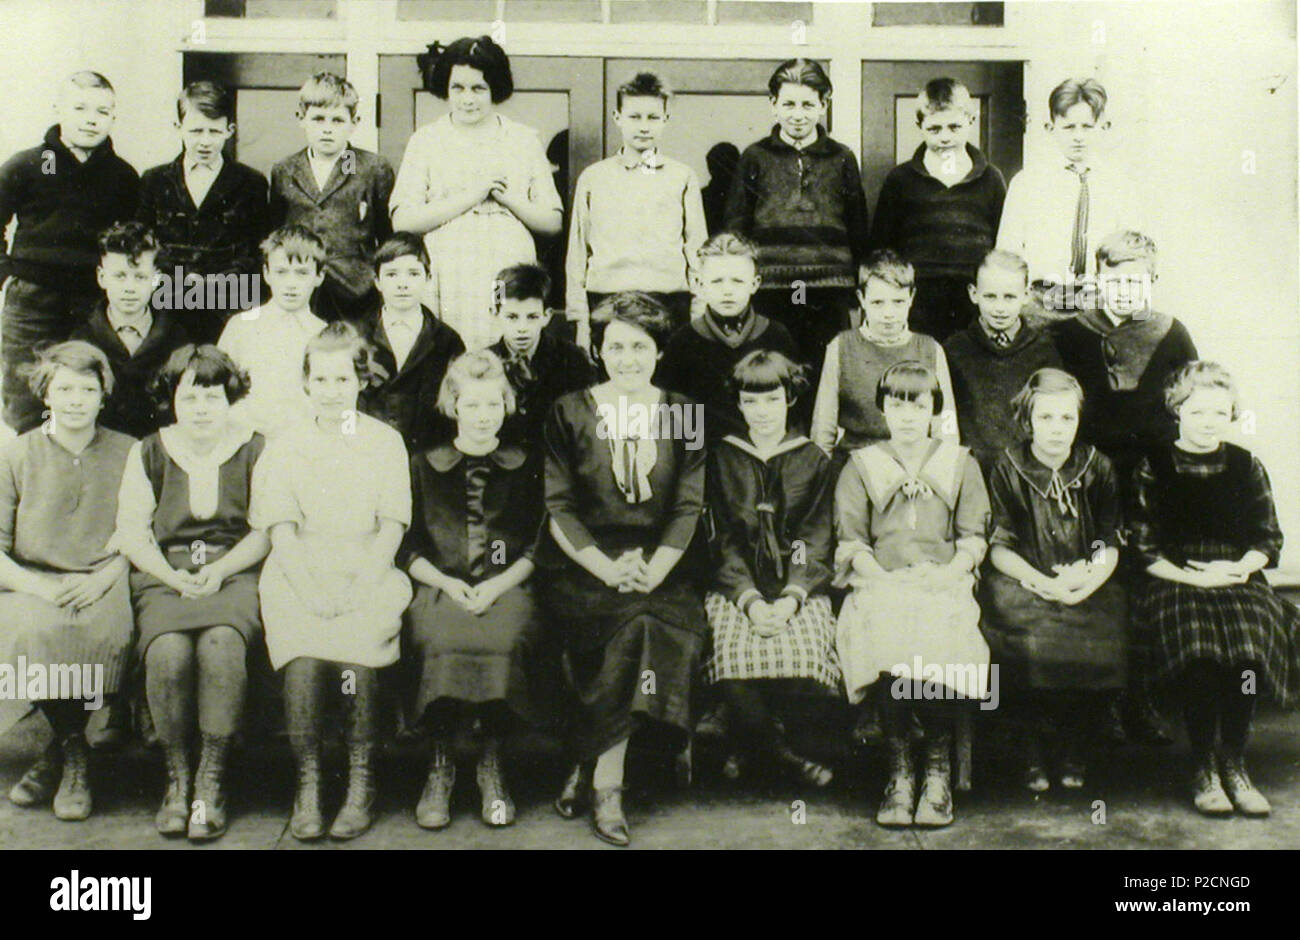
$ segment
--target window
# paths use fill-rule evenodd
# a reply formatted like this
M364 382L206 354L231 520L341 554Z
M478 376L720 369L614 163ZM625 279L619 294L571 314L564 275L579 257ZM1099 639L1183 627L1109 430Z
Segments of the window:
M1002 26L1004 22L1004 2L975 2L971 3L949 2L930 3L910 2L875 2L872 7L873 26Z
M204 0L204 16L224 18L329 19L337 18L337 0Z

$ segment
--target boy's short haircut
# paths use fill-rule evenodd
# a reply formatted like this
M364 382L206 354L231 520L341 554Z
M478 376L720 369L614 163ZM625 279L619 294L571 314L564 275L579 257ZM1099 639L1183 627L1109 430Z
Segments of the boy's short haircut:
M978 282L978 273L986 268L996 268L1020 275L1023 279L1026 286L1029 282L1029 270L1027 262L1019 255L1009 251L998 249L993 249L986 253L977 267L975 281Z
M351 116L355 117L359 98L353 85L346 79L332 72L319 72L310 77L300 88L296 115L300 118L305 116L309 108L314 107L330 108L335 107L345 107Z
M916 119L919 126L927 115L946 110L958 110L973 116L974 110L972 97L964 84L952 78L944 77L928 81L918 95Z
M342 351L348 351L351 355L355 371L363 390L376 385L388 378L388 373L375 359L375 347L349 322L341 320L330 323L307 343L303 361L303 381L310 378L311 360L312 354Z
M894 364L883 373L877 384L875 398L876 407L883 412L885 399L892 398L915 403L923 394L930 393L932 401L932 412L935 416L941 413L943 406L943 394L936 373L921 362L913 360L905 360Z
M670 315L660 302L646 293L628 291L610 294L590 313L590 332L593 348L598 350L603 343L604 334L611 323L621 322L649 335L661 352L673 326Z
M1099 121L1104 114L1108 99L1105 89L1098 81L1092 78L1070 78L1062 82L1052 90L1049 96L1049 118L1064 117L1068 110L1080 102L1087 103L1095 119Z
M805 367L792 361L779 351L759 349L749 353L737 363L727 381L729 392L738 399L741 392L758 393L769 392L780 388L785 390L787 403L791 404L807 391L809 384Z
M514 88L509 60L503 49L488 34L477 37L462 37L444 47L436 41L429 45L426 52L417 56L417 62L424 80L425 89L440 99L447 100L450 75L454 67L460 65L468 66L481 72L490 89L492 102L498 104L506 100L512 95Z
M1237 386L1231 374L1217 362L1202 360L1194 360L1181 367L1167 379L1164 392L1165 405L1168 411L1176 417L1178 408L1198 389L1217 389L1225 391L1231 395L1232 405L1231 418L1235 421L1239 416L1239 399Z
M263 240L259 246L264 266L268 264L270 254L277 249L282 250L291 261L309 260L314 262L319 270L327 255L327 250L324 242L315 232L305 226L293 224L285 226L274 231Z
M30 390L38 400L43 401L50 382L60 367L65 367L79 374L97 377L105 398L112 393L114 382L113 370L105 354L93 344L80 340L70 340L47 347L39 352L35 361L19 366L20 373L27 379Z
M108 254L124 254L132 265L137 265L144 254L151 252L156 253L160 247L158 240L150 228L143 223L135 221L115 223L100 234L98 240L99 255L101 260Z
M378 248L373 259L373 267L377 276L382 265L393 262L402 257L413 256L421 263L427 276L430 272L431 262L423 238L411 232L397 231L388 237Z
M1011 400L1012 416L1017 426L1026 434L1032 434L1032 417L1033 403L1039 395L1071 392L1075 395L1079 411L1082 412L1085 396L1080 383L1069 373L1053 367L1044 367L1033 373L1022 388Z
M494 279L492 295L494 312L499 312L500 303L504 300L540 300L544 306L551 287L551 278L547 271L536 263L522 263L507 267L499 272Z
M1156 245L1150 237L1134 230L1123 230L1111 233L1102 239L1096 250L1096 258L1098 270L1134 260L1145 261L1151 273L1155 273L1157 254Z
M109 80L99 72L88 70L84 70L73 73L67 80L68 84L84 89L101 88L115 94L115 89Z
M755 243L745 237L729 232L723 232L709 238L699 249L698 256L701 266L705 258L712 257L732 256L749 258L757 268L758 260L758 249Z
M825 71L817 61L800 58L794 58L781 63L773 73L768 84L769 96L774 99L778 97L782 86L786 84L800 85L808 87L816 91L821 101L825 102L832 92L832 85Z
M858 268L858 289L864 292L870 279L875 278L897 288L911 290L915 288L915 272L913 266L900 255L891 249L879 249L872 252Z
M246 396L250 388L249 376L226 353L213 344L186 344L173 351L152 381L149 391L160 413L175 418L173 404L177 387L187 372L192 374L194 385L204 387L223 386L228 404L233 404Z
M234 98L227 87L218 83L204 80L193 82L186 86L178 96L176 105L178 122L183 122L187 112L192 108L209 119L225 119L229 122L233 120L234 110Z
M478 380L496 380L501 390L506 416L514 414L516 409L516 395L499 358L489 350L484 349L462 353L449 364L440 387L436 403L437 410L448 418L456 420L456 405L465 383Z
M651 72L639 72L631 80L620 85L616 91L617 109L621 111L625 98L630 97L654 97L662 101L666 113L671 95L670 91L659 76Z

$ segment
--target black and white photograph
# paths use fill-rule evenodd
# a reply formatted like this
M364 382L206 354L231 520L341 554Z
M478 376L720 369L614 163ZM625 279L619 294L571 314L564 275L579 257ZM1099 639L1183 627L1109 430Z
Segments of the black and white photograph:
M261 871L271 850L731 850L887 850L905 866L911 850L1041 850L998 857L1027 870L1074 850L1104 850L1093 905L1106 911L1250 912L1251 881L1236 850L1300 849L1300 270L1296 1L906 2L751 0L2 0L0 26L0 849L44 851L58 876L20 907L152 917L147 884L108 885L115 851L153 868ZM1182 852L1155 869L1139 850Z

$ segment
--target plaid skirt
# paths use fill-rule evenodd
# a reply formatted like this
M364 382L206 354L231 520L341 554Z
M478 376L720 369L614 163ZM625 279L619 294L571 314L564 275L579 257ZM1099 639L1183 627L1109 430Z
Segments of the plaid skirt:
M712 632L712 650L705 665L707 681L761 679L810 679L836 693L841 685L841 674L835 649L835 621L829 599L821 595L809 597L784 630L772 637L763 637L754 632L747 617L735 604L719 593L711 592L705 597L705 609Z
M1300 610L1276 594L1259 572L1244 584L1219 588L1202 588L1151 577L1140 595L1136 612L1144 628L1150 631L1154 649L1151 664L1153 680L1169 680L1180 676L1192 660L1209 660L1229 666L1254 663L1260 667L1261 690L1282 706L1300 705Z

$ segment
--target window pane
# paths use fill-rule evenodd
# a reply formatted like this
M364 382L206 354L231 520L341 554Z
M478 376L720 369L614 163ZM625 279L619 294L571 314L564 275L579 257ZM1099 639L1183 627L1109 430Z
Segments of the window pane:
M398 20L434 21L439 20L458 20L493 21L496 17L496 0L398 0L397 15Z
M511 20L533 22L601 22L602 17L600 0L506 0L505 9L505 20Z
M333 19L337 17L337 0L205 0L205 15L211 17L274 18L288 19Z
M643 22L664 22L705 24L707 20L707 3L702 0L613 0L611 7L611 22L616 23Z
M814 12L814 4L809 2L758 2L758 0L719 0L717 7L717 23L721 25L738 24L758 24L785 25L797 20L809 25L813 22Z
M873 26L901 26L920 25L943 26L1002 26L1004 21L1004 2L983 2L965 3L949 2L931 3L909 2L877 2L872 5Z

